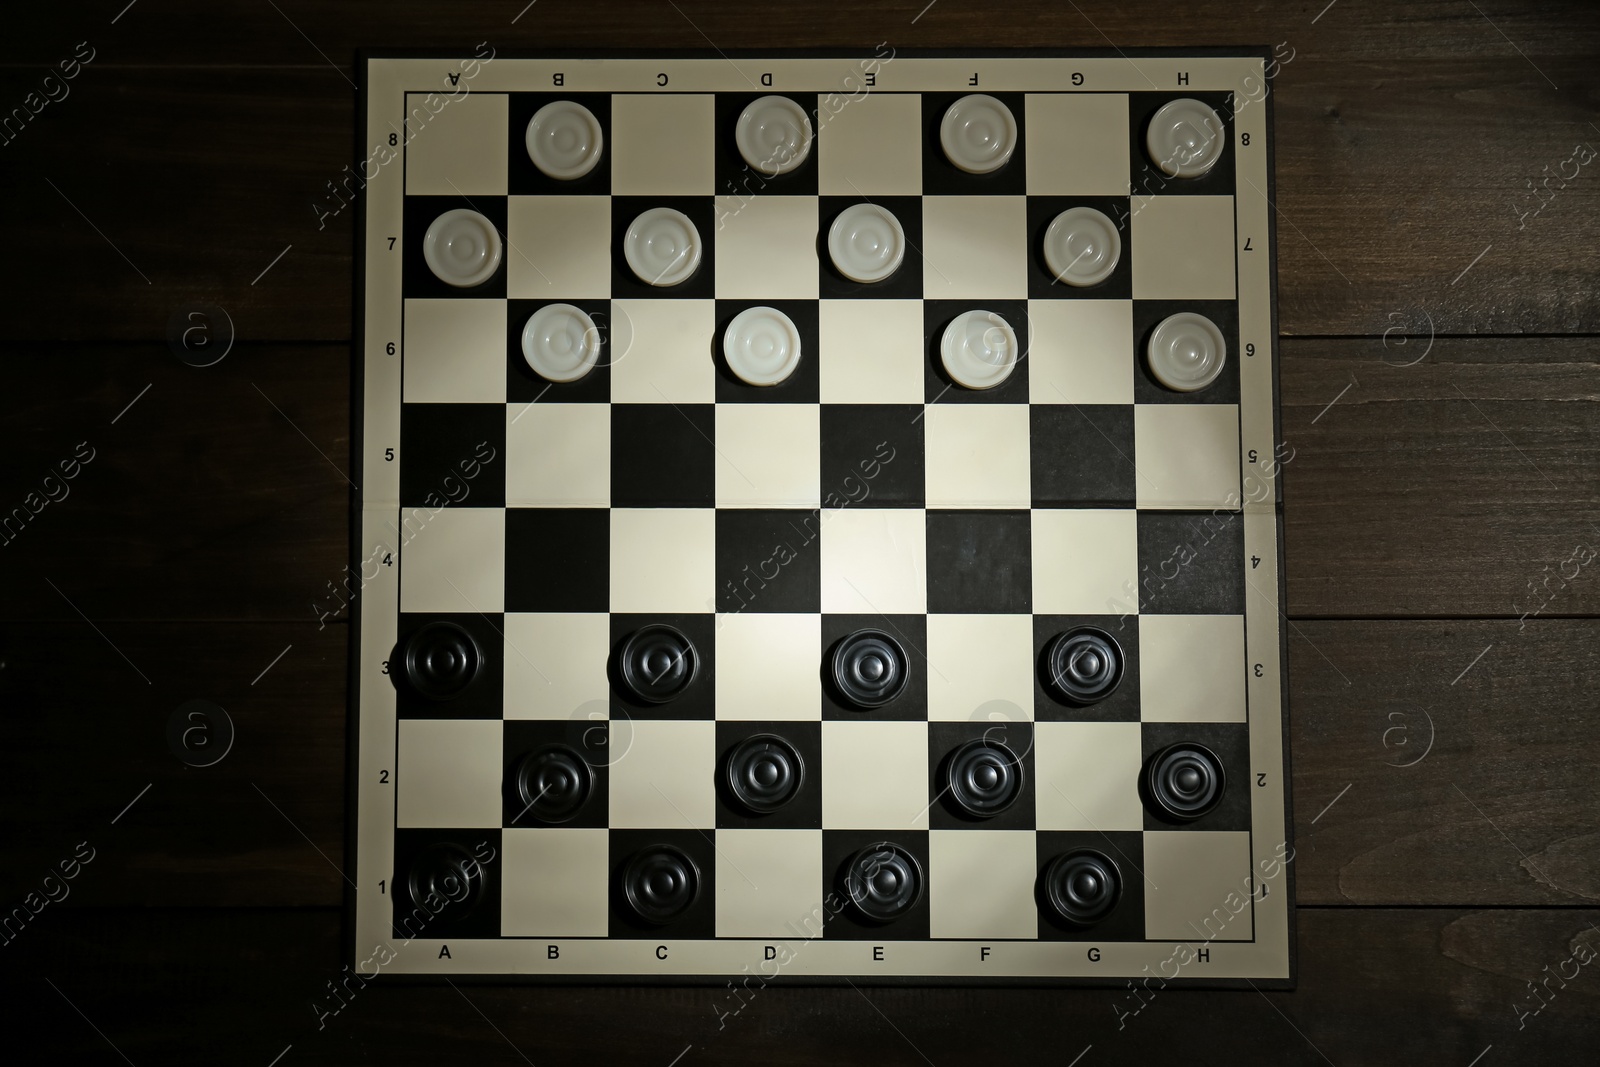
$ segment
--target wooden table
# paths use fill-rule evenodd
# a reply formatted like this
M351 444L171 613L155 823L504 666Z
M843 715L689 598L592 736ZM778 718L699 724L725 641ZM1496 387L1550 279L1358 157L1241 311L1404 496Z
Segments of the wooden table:
M8 203L0 508L40 506L0 538L3 903L25 911L0 946L8 1035L61 1062L204 1063L412 1062L953 1063L993 1058L1091 1065L1188 1055L1203 1063L1593 1063L1600 1011L1600 880L1594 689L1600 678L1600 370L1599 18L1582 2L1316 0L1267 5L1010 4L1005 14L972 0L745 7L726 2L272 3L98 0L9 11L0 45L0 186ZM1285 473L1300 983L1295 993L776 988L736 1001L727 989L538 989L466 984L350 987L337 1014L345 853L346 612L319 622L348 557L353 208L327 213L354 144L354 51L368 45L470 49L482 40L499 50L593 47L1277 45L1276 113L1283 431L1296 453ZM167 749L167 718L192 697L217 701L238 729L228 757L208 769L185 766ZM169 320L193 303L225 308L238 339L216 366L184 366L169 350Z

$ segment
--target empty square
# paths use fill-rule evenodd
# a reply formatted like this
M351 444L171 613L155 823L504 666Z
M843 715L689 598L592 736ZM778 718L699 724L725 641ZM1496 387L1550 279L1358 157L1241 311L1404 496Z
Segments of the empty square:
M495 720L451 720L401 719L397 724L396 771L396 827L433 827L438 828L499 827L501 813L500 778L502 758L502 724Z
M609 694L606 666L610 650L608 616L603 613L506 613L504 620L505 719L580 719L590 715L603 719Z
M921 404L923 400L924 329L922 303L916 300L823 300L820 304L820 339L819 350L820 394L823 403L886 404Z
M715 190L715 140L714 95L641 95L619 94L612 96L612 190L614 195L709 195Z
M715 365L711 354L715 328L715 305L713 300L618 300L612 302L612 401L630 403L712 403L715 399Z
M504 506L505 404L419 403L401 404L398 449L384 449L384 460L400 464L400 503L403 508L487 508ZM402 519L410 525L420 511Z
M604 404L510 404L507 409L506 493L508 506L579 507L603 507L610 504L611 410Z
M610 405L610 503L622 507L683 507L710 506L714 503L717 474L714 407L708 404L615 404Z
M404 301L404 357L403 398L405 402L503 403L506 398L505 354L506 306L502 301L430 299L416 299Z
M718 404L715 411L716 469L716 502L719 507L776 506L814 508L820 506L820 418L817 404Z
M1196 941L1249 941L1253 935L1251 897L1255 884L1249 853L1249 833L1240 832L1189 833L1181 831L1147 831L1143 837L1146 884L1146 937L1153 940Z
M931 511L927 513L928 611L939 613L1028 613L1032 608L1032 538L1028 511Z
M849 98L839 110L818 115L817 143L820 192L824 195L871 196L881 194L918 195L922 190L921 102L918 94L871 93Z
M1036 724L1034 760L1037 777L1037 825L1040 830L1142 830L1144 813L1138 782L1143 757L1141 728L1139 722L1043 722Z
M407 94L407 108L405 158L406 192L410 195L502 195L507 192L508 148L505 133L508 121L508 103L505 94L470 94L458 97L453 94Z
M925 480L924 405L919 404L826 404L821 407L821 449L822 505L828 509L864 505L875 507L924 507L926 493Z
M1138 472L1138 504L1142 507L1236 508L1240 503L1239 408L1231 404L1165 405L1135 405L1134 410L1135 461Z
M1028 615L989 615L933 614L927 617L928 713L929 720L964 721L1011 721L1032 719L1034 666L1032 620Z
M831 613L924 613L927 609L927 585L923 511L915 509L882 509L850 508L822 512L821 551L822 610Z
M633 720L631 743L624 753L614 755L610 767L610 825L615 828L712 829L715 824L715 723L711 721Z
M784 613L817 613L820 609L820 533L828 518L817 510L762 509L720 509L715 513L716 609L721 612Z
M1030 500L1030 435L1028 406L1021 404L964 405L934 404L926 408L927 506L931 508L983 508L1028 507Z
M1133 296L1138 299L1231 299L1235 297L1234 206L1231 196L1153 196L1134 200L1132 223Z
M1140 617L1140 684L1143 695L1142 719L1149 722L1246 722L1246 664L1243 617L1230 615L1149 615Z
M820 679L818 667L822 657L820 616L809 613L768 613L742 612L717 615L715 640L718 669L716 680L716 704L718 720L816 720L820 718Z
M602 829L544 828L509 828L502 832L502 871L501 934L510 937L605 937L608 931L607 894L596 889L606 884L609 877L609 830Z
M713 603L715 564L715 512L708 509L613 509L610 514L610 611L632 613L711 612Z
M401 586L401 610L408 612L500 612L505 606L505 531L504 510L497 508L445 508L433 514L404 547L404 580Z
M568 508L554 509L512 508L505 511L505 597L509 612L606 612L609 606L610 516L608 510Z
M924 294L927 299L1027 298L1027 274L1026 201L1025 197L970 196L928 196L923 201L924 248Z
M931 936L938 938L1035 938L1038 931L1038 917L1033 894L1037 870L1037 855L1034 831L991 831L935 830L930 833L928 882L931 913Z
M926 829L928 825L928 728L926 722L828 722L822 724L823 756L823 827L833 829Z
M515 196L509 198L507 246L503 253L508 273L507 290L509 297L547 299L601 298L610 296L611 262L611 206L607 196Z
M1137 606L1139 562L1137 516L1132 510L1041 510L1032 511L1033 551L1033 611L1044 614L1118 614L1127 605Z
M1131 300L1035 300L1029 302L1030 342L1030 402L1036 404L1132 404L1134 397L1134 338Z
M822 838L821 829L720 829L715 832L717 861L716 890L716 933L718 937L792 937L800 922L823 905Z
M1125 195L1129 188L1129 102L1126 94L1064 93L1060 94L1029 94L1026 98L1026 116L1031 137L1027 161L1027 191L1031 194L1080 195Z
M1033 507L1067 508L1094 506L1132 507L1136 500L1136 483L1133 408L1129 405L1057 405L1034 405L1030 409L1030 469Z
M818 200L811 196L717 196L716 264L716 297L741 299L815 299L819 294L819 269L817 257Z
M1243 615L1245 566L1242 513L1218 510L1195 512L1141 510L1137 515L1137 538L1140 575L1139 612L1145 614Z

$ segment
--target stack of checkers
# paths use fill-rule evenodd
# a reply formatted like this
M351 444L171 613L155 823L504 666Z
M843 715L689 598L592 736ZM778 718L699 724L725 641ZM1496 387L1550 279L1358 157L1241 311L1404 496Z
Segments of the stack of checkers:
M463 936L772 937L831 897L823 937L1189 938L1191 915L1250 876L1234 229L1232 140L1225 94L876 94L819 119L816 96L471 94L434 118L406 147L404 381L398 453L405 544L394 672L399 698L395 907L443 883L460 887L439 928ZM1251 937L1248 915L1222 938Z

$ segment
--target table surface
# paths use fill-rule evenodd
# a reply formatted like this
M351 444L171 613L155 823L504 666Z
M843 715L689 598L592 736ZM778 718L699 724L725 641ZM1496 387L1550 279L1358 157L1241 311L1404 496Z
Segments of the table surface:
M982 5L969 0L741 5L721 1L270 4L98 0L10 12L0 42L0 178L10 235L3 340L10 386L0 391L0 514L26 509L0 540L0 701L9 735L0 757L0 968L11 1027L65 1062L260 1063L447 1061L543 1065L593 1056L639 1063L935 1063L998 1057L1088 1066L1183 1050L1205 1062L1482 1064L1590 1062L1600 1025L1600 839L1592 684L1600 679L1600 436L1600 117L1600 23L1590 5L1565 0L1143 5L1090 0ZM888 988L540 988L468 983L364 986L343 974L347 610L325 618L348 558L353 211L334 196L355 144L355 51L372 45L471 51L484 40L498 51L575 48L1274 46L1283 435L1296 451L1284 474L1299 985L1294 992ZM168 716L195 697L225 706L237 735L213 767L186 767L168 749ZM221 363L196 369L172 355L173 319L195 304L223 308L237 338Z

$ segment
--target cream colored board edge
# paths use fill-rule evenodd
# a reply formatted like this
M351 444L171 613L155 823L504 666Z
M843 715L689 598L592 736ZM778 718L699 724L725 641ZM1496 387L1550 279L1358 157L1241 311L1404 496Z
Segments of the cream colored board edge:
M400 425L403 352L402 245L411 235L402 235L405 97L403 76L389 65L374 62L368 71L366 130L372 143L361 171L365 184L365 226L362 234L364 266L363 321L361 340L363 407L359 484L363 506L398 506ZM387 142L390 131L403 143L391 149ZM394 461L384 459L388 447L397 450ZM400 238L390 251L388 237ZM394 342L396 354L388 354L387 345Z
M1238 359L1241 366L1241 489L1243 509L1272 511L1276 503L1276 471L1292 458L1292 451L1276 438L1273 395L1276 348L1272 317L1273 255L1269 217L1268 182L1269 133L1265 98L1250 93L1246 87L1235 86L1237 105L1234 117L1236 181L1237 308L1240 322ZM1255 356L1245 356L1247 345L1254 345Z
M392 880L394 831L396 812L393 784L398 720L395 690L384 670L397 639L402 545L393 532L399 520L395 508L370 505L361 511L361 562L353 564L362 578L357 601L361 615L356 677L359 713L356 854L355 868L347 873L356 886L355 944L358 962L390 938L392 930L391 898L379 885L380 880ZM382 562L386 554L393 555L392 567Z
M1289 877L1280 869L1271 880L1265 876L1294 855L1286 824L1286 756L1283 711L1283 675L1277 514L1252 510L1243 515L1247 581L1245 594L1246 688L1251 780L1247 784L1253 793L1251 835L1252 869L1257 878L1270 884L1265 894L1254 901L1254 925L1256 944L1281 959L1281 970L1270 972L1268 977L1287 977L1290 951L1288 928ZM1258 567L1250 566L1255 558L1262 560Z

